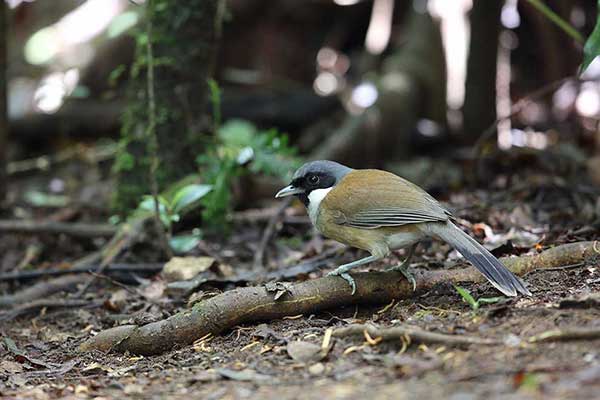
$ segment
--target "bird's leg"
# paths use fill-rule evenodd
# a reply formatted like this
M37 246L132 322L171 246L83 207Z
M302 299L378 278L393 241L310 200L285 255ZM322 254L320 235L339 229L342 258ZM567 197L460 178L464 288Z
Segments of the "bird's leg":
M372 255L340 266L334 270L328 273L328 276L339 276L348 282L352 288L352 295L354 295L356 291L356 284L354 280L350 275L348 271L357 266L363 265L382 258Z
M394 266L385 270L388 271L398 271L402 273L413 286L413 291L417 290L416 289L416 281L413 275L409 272L410 261L414 254L417 244L414 244L409 248L407 256L405 260L399 265Z

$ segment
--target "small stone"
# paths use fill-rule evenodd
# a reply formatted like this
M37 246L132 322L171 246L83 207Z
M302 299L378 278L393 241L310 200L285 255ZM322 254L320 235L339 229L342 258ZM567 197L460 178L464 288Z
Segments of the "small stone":
M293 341L288 343L287 347L287 351L291 358L298 362L303 363L315 362L319 361L323 358L323 354L321 350L321 347L315 344L303 341Z
M309 367L308 370L311 375L321 375L325 371L325 367L323 363L319 362L319 363L314 364Z
M504 339L504 344L509 347L518 347L521 343L521 339L517 336L513 334L508 334Z

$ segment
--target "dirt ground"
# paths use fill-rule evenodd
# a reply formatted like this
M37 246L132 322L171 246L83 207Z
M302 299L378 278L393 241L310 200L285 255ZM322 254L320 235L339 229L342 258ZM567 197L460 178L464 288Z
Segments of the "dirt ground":
M5 398L117 398L125 396L160 398L171 396L178 398L229 399L255 398L268 399L356 399L368 396L375 399L402 398L450 398L454 399L497 398L598 398L600 391L600 340L537 344L529 344L518 339L559 327L583 327L600 326L600 309L559 307L560 299L600 290L595 267L583 266L579 268L531 274L527 279L534 298L512 300L472 312L451 287L442 287L409 301L403 301L385 309L360 307L260 324L241 326L200 346L191 346L153 357L101 353L81 354L76 351L78 345L93 332L109 325L107 311L103 308L68 310L19 320L3 327L5 338L10 337L32 362L10 353L5 347L2 351L0 391ZM285 349L289 343L299 340L320 345L326 328L342 326L350 322L368 320L385 327L399 321L434 331L502 338L504 345L457 348L412 344L404 351L400 342L369 345L361 338L334 339L334 346L325 358L304 363L293 360ZM484 293L474 287L475 294L492 295L490 288ZM595 277L596 283L587 283Z
M0 323L0 398L105 398L298 399L381 399L446 398L458 400L486 398L495 399L600 398L600 339L529 343L529 338L555 329L600 328L600 302L584 300L600 293L600 265L594 261L529 273L524 279L534 296L506 299L473 310L448 283L408 300L374 306L353 306L312 315L299 315L279 320L250 323L157 356L94 352L80 353L77 346L99 331L125 323L145 323L164 318L186 307L187 299L168 294L161 276L139 276L124 283L99 278L83 298L86 304L76 307L38 310ZM597 205L595 194L567 192L562 185L546 181L512 185L519 190L492 192L457 192L445 201L454 206L455 215L500 255L529 253L563 243L596 239L597 230L586 228L589 215ZM9 272L36 246L43 248L33 257L38 268L54 268L102 246L106 241L74 239L64 235L5 234L1 242L3 272ZM328 329L367 321L382 327L405 324L434 332L498 339L500 344L456 347L407 341L378 342L377 338L355 337L333 338L330 350L316 353ZM267 270L277 265L290 265L307 256L331 249L333 244L314 236L306 224L281 222L265 255ZM211 250L222 257L221 264L252 270L251 261L265 224L242 224L226 245L211 243ZM434 242L421 246L412 268L438 268L458 257L445 245ZM488 283L465 285L476 298L490 298L498 295ZM2 292L9 294L29 286L31 282L16 284L1 283ZM329 262L328 268L359 255L354 251L348 251ZM237 285L231 284L201 288L204 293L225 291ZM318 270L297 279L307 279L323 275ZM58 293L52 298L69 299L73 293Z

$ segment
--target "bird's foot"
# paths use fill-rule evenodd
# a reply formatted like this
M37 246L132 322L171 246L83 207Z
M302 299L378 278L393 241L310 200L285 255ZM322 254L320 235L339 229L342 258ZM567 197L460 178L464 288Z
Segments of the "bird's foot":
M393 266L385 270L386 271L394 271L401 272L412 285L413 287L413 291L416 291L416 281L414 277L410 271L406 262L403 263L399 265Z
M356 285L355 281L350 275L345 268L341 267L340 267L328 273L327 276L338 276L342 278L348 282L352 289L352 295L354 295L356 291Z

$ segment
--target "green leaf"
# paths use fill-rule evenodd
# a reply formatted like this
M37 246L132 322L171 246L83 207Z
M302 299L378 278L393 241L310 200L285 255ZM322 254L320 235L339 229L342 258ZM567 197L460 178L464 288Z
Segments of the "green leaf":
M275 129L259 130L250 122L240 119L227 121L219 128L213 145L196 159L200 167L203 182L212 186L212 190L201 199L203 223L208 227L224 230L228 227L227 215L232 209L232 186L237 178L249 173L269 175L288 178L299 165L299 161L296 155L296 149L289 145L287 136L280 133Z
M595 27L593 31L587 40L584 46L584 56L582 65L581 70L581 74L585 71L595 58L600 55L600 0L598 0L598 4L597 19Z
M138 206L138 210L153 212L155 211L155 204L153 196L149 195L145 195L143 199ZM158 199L159 205L159 213L167 213L167 201L159 195Z
M155 204L153 196L149 195L145 195L140 203L136 211L139 214L154 215L155 211ZM168 207L168 202L161 196L158 197L159 209L159 215L162 222L164 226L169 227L172 221Z
M479 308L479 304L474 298L468 290L459 286L454 286L455 289L461 296L471 307L473 310L477 310Z
M219 137L226 146L241 147L251 146L252 140L257 130L253 124L245 120L233 119L223 124L219 130Z
M172 201L171 206L173 213L179 213L184 209L190 206L199 200L212 190L212 185L192 184L184 187L177 191Z
M30 190L25 193L24 197L26 202L33 206L40 207L62 207L66 206L69 202L69 198L67 196L61 195L50 194L35 190Z
M169 242L170 246L174 252L179 253L186 253L190 251L197 246L200 241L199 235L180 235L172 237Z

